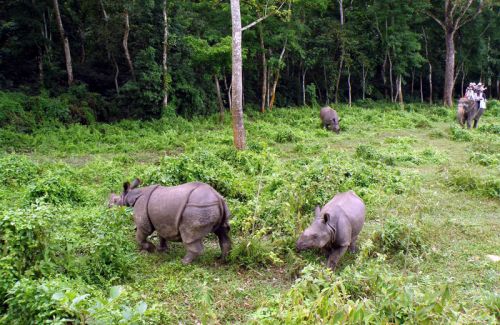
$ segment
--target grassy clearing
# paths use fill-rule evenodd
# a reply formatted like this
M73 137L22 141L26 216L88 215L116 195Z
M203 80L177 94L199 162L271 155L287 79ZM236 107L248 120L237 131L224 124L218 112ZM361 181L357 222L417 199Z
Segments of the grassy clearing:
M499 263L489 259L487 255L500 255L500 167L499 102L491 102L478 130L463 130L455 125L453 112L440 107L405 106L405 110L387 105L366 108L338 106L343 130L339 136L320 129L317 108L278 109L264 115L251 111L246 118L249 151L237 152L232 149L232 135L228 118L221 128L215 116L187 121L179 117L148 122L125 121L115 124L74 125L40 129L28 135L0 129L0 204L1 254L0 269L1 323L74 320L78 322L185 323L283 323L318 322L320 318L332 322L429 322L495 323L499 316ZM219 253L214 236L207 239L205 254L190 267L179 263L185 249L176 242L166 254L141 254L136 251L130 210L105 208L108 193L119 190L123 181L138 176L147 184L158 183L170 185L197 180L209 183L225 196L233 216L231 221L234 246L229 263L221 266L214 257ZM314 206L328 201L337 192L352 189L364 199L368 208L367 221L360 238L361 250L357 255L347 253L335 275L324 269L324 257L312 251L297 255L293 243L312 218Z

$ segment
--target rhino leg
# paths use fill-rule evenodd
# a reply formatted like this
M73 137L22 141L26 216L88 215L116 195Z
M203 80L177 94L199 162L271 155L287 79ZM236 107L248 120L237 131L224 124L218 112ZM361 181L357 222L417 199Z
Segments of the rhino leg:
M342 246L340 247L333 248L328 257L327 262L327 266L331 268L334 272L339 260L345 253L348 247L349 246Z
M149 233L145 232L139 228L137 228L136 233L136 239L139 245L140 249L145 251L152 252L156 249L154 244L147 240L148 236L153 232Z
M355 237L351 240L351 243L348 248L349 248L349 252L354 253L357 251L356 240L357 242L357 236Z
M160 236L159 237L159 247L157 249L158 252L165 252L167 249L168 248L167 241L166 239Z
M188 244L184 243L187 252L182 261L183 264L190 264L194 259L200 255L203 250L203 246L201 238L200 240L198 240Z
M230 238L228 234L229 230L229 227L225 227L223 226L216 230L215 233L219 240L219 244L221 249L221 253L220 258L221 260L225 261L231 249L231 243Z

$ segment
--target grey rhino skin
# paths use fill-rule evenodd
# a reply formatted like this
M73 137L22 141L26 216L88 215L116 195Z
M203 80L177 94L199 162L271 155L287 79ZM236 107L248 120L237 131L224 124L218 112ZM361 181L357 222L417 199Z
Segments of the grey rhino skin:
M186 255L182 260L183 264L188 264L201 254L203 248L202 239L212 231L217 235L222 253L221 258L225 260L231 248L231 243L229 235L229 221L230 213L223 197L208 184L196 182L169 187L154 185L141 188L135 188L140 184L140 180L136 179L131 186L127 181L124 185L124 191L121 196L114 194L110 196L109 206L122 205L133 207L134 213L134 221L136 225L136 239L141 249L151 252L155 250L155 246L147 238L156 230L159 237L159 252L166 251L167 247L167 241L182 241L187 251Z
M459 99L457 109L457 119L460 124L463 128L466 121L468 130L471 126L472 120L474 120L473 128L477 128L478 122L484 111L484 109L479 107L477 103L464 97Z
M325 127L326 129L330 129L338 134L339 134L340 130L339 123L339 118L337 112L333 109L327 106L320 109L320 116L322 123L322 127Z
M348 248L352 252L356 251L356 241L365 221L365 206L362 200L352 191L341 193L338 194L321 209L317 206L315 212L315 219L311 225L305 230L297 241L296 246L299 251L314 248L320 248L326 251L328 255L327 266L334 270L339 260L344 254Z

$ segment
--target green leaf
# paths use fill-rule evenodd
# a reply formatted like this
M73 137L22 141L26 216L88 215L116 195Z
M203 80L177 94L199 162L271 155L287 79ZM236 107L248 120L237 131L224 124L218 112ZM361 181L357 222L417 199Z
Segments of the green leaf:
M143 301L142 301L137 304L135 309L137 313L141 314L142 315L146 311L148 306L146 305L148 304Z
M117 298L121 293L123 291L123 287L121 286L114 286L110 288L110 299L113 300Z

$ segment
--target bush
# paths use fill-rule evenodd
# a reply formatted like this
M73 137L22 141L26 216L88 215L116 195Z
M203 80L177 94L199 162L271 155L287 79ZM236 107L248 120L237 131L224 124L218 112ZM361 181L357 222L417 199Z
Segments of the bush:
M472 136L468 130L464 129L454 126L455 127L450 127L450 131L452 140L465 142L472 141Z
M7 186L18 186L25 185L32 180L38 174L40 170L37 164L36 164L26 156L14 155L9 155L7 156L0 157L0 185Z
M258 324L272 324L279 323L286 324L315 323L319 322L333 324L358 323L376 324L387 323L397 324L442 323L457 322L462 316L462 309L453 307L452 295L448 287L433 283L425 287L418 287L413 284L415 279L401 275L399 272L393 273L381 259L363 263L358 260L358 265L347 267L341 272L334 275L329 270L309 265L304 268L301 276L284 296L275 298L265 307L259 309L252 315L252 322ZM494 321L495 316L483 310L475 319Z
M423 237L423 233L420 227L412 223L400 220L395 217L391 217L385 221L382 229L375 231L372 235L371 239L374 244L373 248L374 252L378 252L392 256L396 256L398 255L404 259L409 256L420 256L424 254L427 248Z
M272 250L268 241L264 241L260 238L252 237L250 239L242 240L233 246L229 258L230 261L240 266L244 266L249 268L269 265L272 264L281 264L282 262Z
M50 171L43 177L39 178L34 182L36 183L29 185L28 198L31 202L41 201L54 204L77 204L83 202L84 198L81 189L70 180L71 173L67 172L54 172Z
M469 192L488 197L493 198L500 198L500 179L496 178L485 178L478 175L474 175L469 169L452 169L447 176L447 183L453 188L458 191L462 191Z

